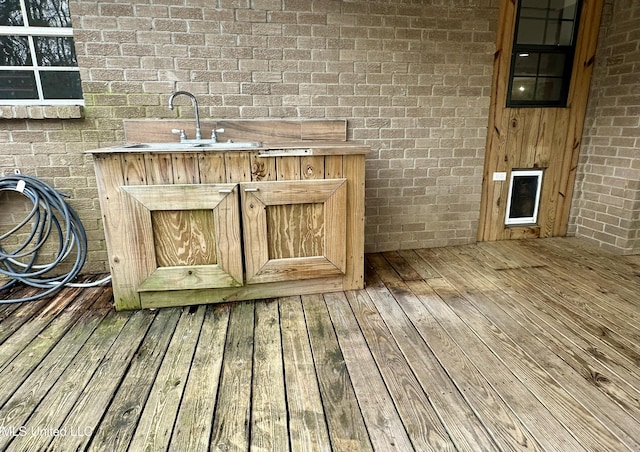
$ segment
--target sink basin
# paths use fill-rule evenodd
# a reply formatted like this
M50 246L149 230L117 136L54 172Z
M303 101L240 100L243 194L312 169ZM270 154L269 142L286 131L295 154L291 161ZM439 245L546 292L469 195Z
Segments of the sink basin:
M256 148L262 145L260 142L214 142L204 140L206 141L182 142L178 143L174 142L156 143L143 143L127 144L122 147L132 149L165 150L177 150L200 149L218 149L222 150L233 149L237 149Z
M178 149L184 149L197 148L202 146L197 144L183 143L168 142L166 143L146 143L126 144L122 147L129 149L165 149L169 150Z

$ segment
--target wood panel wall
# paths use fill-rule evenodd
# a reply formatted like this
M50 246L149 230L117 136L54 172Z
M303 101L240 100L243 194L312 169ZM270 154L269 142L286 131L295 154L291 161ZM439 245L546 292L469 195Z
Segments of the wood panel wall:
M219 141L226 141L230 139L237 141L260 141L264 143L281 143L303 141L347 141L347 120L311 120L289 119L247 120L237 119L216 121L203 117L201 124L203 139L209 139L212 129L225 129L218 136ZM180 141L178 135L172 133L172 129L183 129L189 138L195 138L195 119L167 119L159 120L137 119L124 120L125 139L127 143L144 142L175 142Z
M603 0L583 0L580 23L567 106L563 108L507 108L506 103L512 48L517 8L517 0L501 0L491 99L484 170L483 188L478 235L480 241L559 236L566 235L575 179L591 76L593 68ZM544 173L537 226L505 226L505 222L510 172L515 169L543 169ZM507 181L493 181L494 172L507 172Z

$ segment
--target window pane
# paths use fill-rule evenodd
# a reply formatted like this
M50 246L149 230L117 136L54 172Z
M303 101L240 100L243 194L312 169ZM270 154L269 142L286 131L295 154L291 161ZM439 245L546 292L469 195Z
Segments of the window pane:
M509 218L532 218L534 215L536 204L536 199L537 195L539 178L536 176L514 176L512 183L512 191L509 215Z
M568 46L572 45L573 37L573 27L574 23L571 21L549 21L547 24L547 28L544 45L559 45Z
M574 26L575 22L571 21L563 21L561 24L559 43L561 45L573 45Z
M550 6L552 10L558 11L557 17L570 20L575 20L577 1L575 0L551 0Z
M539 6L541 5L536 4L531 7L527 7L523 6L521 10L521 17L530 18L545 18L547 13L545 5Z
M28 18L30 26L47 27L71 27L70 14L68 6L68 0L26 0Z
M81 81L79 72L71 71L41 71L40 75L44 97L46 99L82 99Z
M0 36L0 66L28 66L32 65L31 57L28 42L28 38L25 36Z
M40 66L77 66L77 64L73 38L69 37L48 37L40 36L34 38L38 63Z
M511 101L530 101L534 99L534 95L536 82L536 77L514 77L511 88Z
M540 61L539 75L548 76L552 76L561 77L564 75L566 58L565 54L542 54Z
M545 27L546 23L545 20L537 19L520 19L518 27L517 42L519 44L544 44L544 39Z
M521 0L521 5L522 9L527 9L540 10L545 12L545 15L548 5L548 0Z
M552 102L561 100L562 88L562 78L539 78L538 81L535 94L535 101L548 101Z
M549 21L547 24L547 29L545 34L544 45L555 45L559 43L560 23L557 21Z
M34 72L30 71L0 71L0 99L16 100L21 99L38 99L38 96Z
M19 0L0 0L0 26L20 26L24 25L24 19L21 12L20 4Z
M535 76L538 72L538 63L540 58L540 54L536 53L517 53L514 70L514 75L517 76L531 75Z

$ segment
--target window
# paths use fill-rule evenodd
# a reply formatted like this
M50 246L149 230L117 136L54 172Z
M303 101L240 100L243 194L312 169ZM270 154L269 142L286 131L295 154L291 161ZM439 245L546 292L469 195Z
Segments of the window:
M540 197L543 172L542 170L514 170L511 174L507 205L506 225L521 225L536 224L537 220Z
M520 0L518 9L507 100L507 107L562 107L566 106L574 55L580 4L580 0Z
M73 40L68 0L0 0L0 104L11 105L83 105L80 77Z

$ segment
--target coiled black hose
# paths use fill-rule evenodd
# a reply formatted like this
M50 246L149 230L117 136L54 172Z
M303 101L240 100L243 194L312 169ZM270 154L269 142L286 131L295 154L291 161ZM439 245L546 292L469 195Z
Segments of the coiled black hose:
M64 199L65 195L57 191L38 178L20 174L0 177L0 191L17 191L29 199L33 204L31 211L13 228L0 236L0 274L10 278L9 282L0 287L0 291L9 288L20 282L43 290L35 295L19 299L0 300L2 304L32 301L47 296L57 291L76 277L82 269L87 257L87 238L83 225L74 210L68 206ZM52 233L57 237L57 252L51 262L45 264L37 263L39 252L50 239ZM54 276L46 275L74 253L72 269L66 273ZM8 238L17 233L26 235L25 241L14 246L12 251L6 251L4 245ZM26 233L30 223L30 233Z

